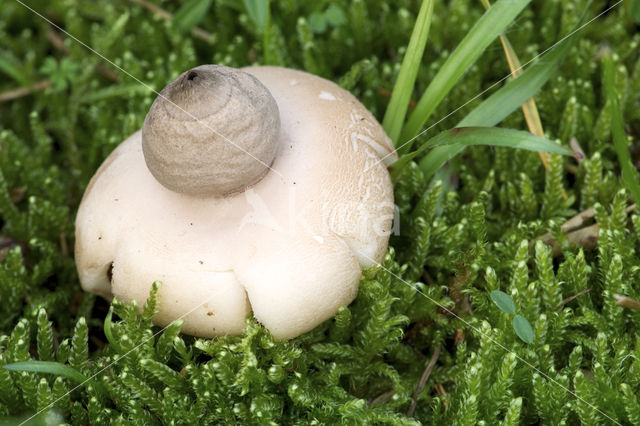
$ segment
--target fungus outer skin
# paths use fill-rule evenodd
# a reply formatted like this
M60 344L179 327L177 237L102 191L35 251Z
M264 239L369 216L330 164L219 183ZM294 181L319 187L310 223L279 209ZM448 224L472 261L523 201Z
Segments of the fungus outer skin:
M273 67L245 68L265 84L277 102L281 117L278 153L270 171L257 183L246 191L223 198L199 198L170 191L155 180L145 165L140 132L134 133L113 152L94 176L81 203L76 222L76 259L83 289L106 296L114 295L121 300L134 300L142 307L153 281L160 280L158 314L153 318L156 324L165 325L184 315L184 332L203 337L242 333L246 317L252 310L256 318L279 339L290 339L312 329L335 314L340 306L347 305L355 298L362 268L380 261L386 251L393 212L393 187L382 157L396 158L390 141L372 115L350 94L331 82L303 72ZM318 98L322 92L330 94L335 100Z

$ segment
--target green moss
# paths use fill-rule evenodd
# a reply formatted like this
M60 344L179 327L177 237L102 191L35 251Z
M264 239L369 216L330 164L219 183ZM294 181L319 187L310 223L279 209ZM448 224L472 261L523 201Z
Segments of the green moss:
M603 89L599 51L605 42L614 54L616 84L632 155L636 157L640 126L640 35L624 3L586 27L558 71L535 98L546 134L566 144L575 137L588 158L575 167L575 160L553 156L546 172L536 153L488 147L470 147L429 182L414 163L395 186L401 226L381 267L366 271L356 301L313 331L288 342L277 342L251 317L243 336L208 340L179 335L179 323L162 330L151 325L152 303L142 312L114 301L114 319L104 328L109 304L80 290L72 255L74 214L87 183L101 162L125 137L139 128L155 95L121 72L115 81L109 64L71 39L65 39L66 55L46 38L52 27L15 2L4 0L0 25L0 93L49 78L52 87L0 105L0 365L32 359L63 362L101 383L107 396L90 384L71 391L77 384L55 375L0 370L0 417L33 413L48 406L72 424L246 423L447 424L578 424L639 423L640 312L615 304L613 293L640 299L639 216L625 214L628 196L618 178L619 168L611 140L611 113ZM406 0L273 2L267 27L259 30L240 2L216 0L198 24L216 40L212 45L127 0L82 3L33 1L28 4L157 91L186 68L210 62L240 67L256 62L303 68L343 84L381 120L420 4ZM574 27L586 5L592 18L611 2L540 0L529 5L507 32L523 63L549 47ZM434 17L414 93L422 93L449 54L484 11L479 1L435 2ZM502 49L496 40L433 113L429 126L509 73ZM593 205L601 239L595 251L572 246L558 229L568 217ZM491 301L489 293L497 288L511 295L519 313L529 320L536 335L532 345L519 340L508 316ZM437 346L441 355L418 398L413 418L405 417L421 377ZM480 102L480 97L435 126L424 138L451 127ZM549 231L557 239L563 255L556 257L534 238ZM527 129L520 110L503 121L502 126ZM180 8L177 1L162 1L157 4L173 14ZM317 22L329 9L335 19L323 26ZM564 299L591 288L567 303Z

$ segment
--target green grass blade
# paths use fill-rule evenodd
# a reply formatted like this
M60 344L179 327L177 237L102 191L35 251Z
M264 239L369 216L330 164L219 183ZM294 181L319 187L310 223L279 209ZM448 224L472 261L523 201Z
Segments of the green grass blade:
M111 327L112 324L113 306L110 306L108 313L105 318L104 323L104 332L108 342L113 347L114 351L118 353L123 353L122 349L116 339L114 338Z
M265 29L268 23L269 15L269 0L243 0L244 5L248 15L252 22L256 25L257 29L261 32Z
M249 7L258 8L248 14L257 13L253 18L259 31L262 33L262 41L264 60L264 65L280 65L282 58L278 58L277 50L274 50L274 38L273 40L274 31L271 27L270 5L269 0L257 0L253 1L247 0L245 3L247 10L254 10Z
M524 117L530 132L539 136L544 137L544 132L542 124L534 98L530 98L522 104L522 109ZM504 34L499 35L512 77L517 78L522 72L522 66L519 58L507 36ZM540 152L539 155L546 170L548 170L548 154ZM486 10L490 8L490 4L489 0L480 0Z
M392 92L391 98L386 110L382 124L387 134L396 145L401 132L414 86L420 64L426 44L430 27L433 10L434 0L423 0L406 52L404 56L400 70Z
M473 110L461 121L457 125L458 127L477 126L493 126L497 124L518 108L538 91L558 69L560 63L573 45L578 35L574 34L566 38L525 70L518 78L511 80L504 86L484 101ZM420 167L426 179L430 178L441 166L464 149L464 146L445 146L432 149L420 162Z
M531 0L499 0L487 11L483 15L467 34L452 54L448 58L425 91L403 129L400 141L406 142L415 137L438 105L458 80L471 65L484 51L495 38L510 24ZM408 152L412 143L408 143L399 151L403 153Z
M189 31L197 26L207 13L213 0L190 0L179 9L174 16L172 22L174 26L184 33Z
M458 123L459 126L475 126L480 125L493 126L499 123L511 113L521 107L522 103L533 96L559 68L559 64L569 51L575 35L566 39L551 51L525 70L517 79L510 80L505 86L481 103Z
M627 141L627 137L624 128L623 118L616 90L614 79L614 64L609 51L606 51L603 56L604 76L604 87L609 106L611 109L611 127L614 146L621 168L622 182L635 202L640 202L640 191L639 174L633 165L629 151Z
M67 378L77 383L81 383L87 380L85 376L72 367L57 362L47 361L33 361L16 362L2 367L11 371L24 371L54 374L60 376Z
M105 388L99 383L86 376L70 366L58 362L48 361L40 361L32 360L30 361L18 362L5 365L1 368L12 371L26 371L31 372L46 373L64 377L78 384L90 384L98 391L106 395L107 393Z
M633 23L640 24L640 0L631 0L628 5L629 10L628 14Z
M548 139L537 136L525 131L492 127L463 127L447 130L437 135L423 144L416 150L399 158L392 166L392 176L395 180L407 164L416 156L428 149L443 146L467 146L482 145L508 147L567 155L572 155L571 150Z

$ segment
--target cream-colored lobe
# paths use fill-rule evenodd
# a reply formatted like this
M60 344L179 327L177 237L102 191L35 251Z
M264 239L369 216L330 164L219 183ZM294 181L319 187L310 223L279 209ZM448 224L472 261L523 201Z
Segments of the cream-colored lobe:
M142 307L154 279L162 281L159 291L159 313L153 321L162 326L186 314L183 329L187 333L205 337L241 333L246 315L250 312L279 339L288 339L310 330L336 313L339 307L348 304L355 298L362 268L380 262L386 250L393 213L393 186L381 157L396 158L390 141L376 120L352 95L330 82L303 72L273 67L245 68L270 91L280 113L277 140L278 150L270 170L248 190L223 197L205 197L176 192L159 183L145 165L142 134L137 131L113 152L93 178L80 207L76 222L76 259L83 289L107 296L113 295L124 300L135 299ZM331 93L335 100L319 99L318 93Z

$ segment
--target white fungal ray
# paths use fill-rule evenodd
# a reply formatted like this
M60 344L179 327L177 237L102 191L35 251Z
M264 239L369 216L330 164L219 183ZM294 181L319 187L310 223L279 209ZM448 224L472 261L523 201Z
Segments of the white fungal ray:
M221 198L200 198L173 192L158 183L145 166L140 132L133 134L115 150L96 173L85 195L76 219L76 258L81 282L85 289L106 296L114 295L123 300L134 300L142 307L154 280L162 281L158 294L159 312L154 319L155 324L165 325L186 313L183 331L205 337L240 333L250 312L278 339L288 339L310 330L336 313L339 307L348 304L355 298L362 268L381 261L386 251L394 209L392 184L385 166L378 160L383 156L395 157L390 142L371 114L347 92L330 82L302 72L270 67L247 68L267 87L278 104L281 122L278 153L271 167L279 173L268 173L248 191ZM325 92L336 98L330 102L318 101L318 93Z

